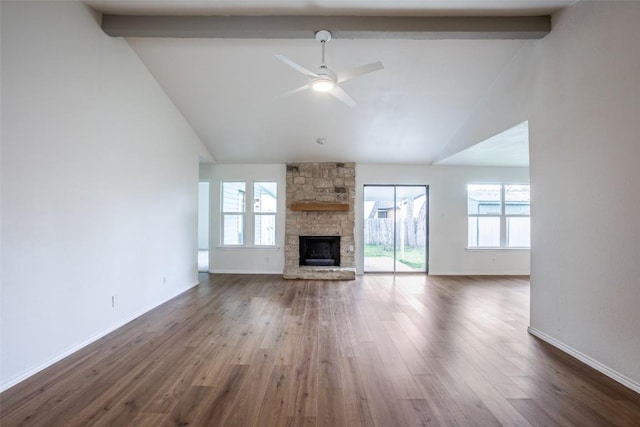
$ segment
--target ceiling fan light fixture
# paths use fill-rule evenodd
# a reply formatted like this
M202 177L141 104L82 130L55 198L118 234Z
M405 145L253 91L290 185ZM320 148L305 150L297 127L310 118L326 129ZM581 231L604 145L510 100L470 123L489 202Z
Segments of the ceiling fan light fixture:
M320 41L322 50L320 67L314 72L310 71L294 62L282 55L276 55L277 58L289 66L307 77L309 80L308 84L285 93L281 96L287 96L301 91L307 89L312 89L317 92L323 92L328 93L336 98L343 103L350 107L354 107L357 103L338 85L341 83L359 76L383 69L383 64L379 61L373 63L364 65L337 73L328 68L325 62L325 45L331 38L331 33L326 30L321 30L315 33L316 40Z
M319 77L321 78L314 79L314 80L311 85L314 90L318 92L328 92L332 90L336 85L334 81L329 78L323 77Z

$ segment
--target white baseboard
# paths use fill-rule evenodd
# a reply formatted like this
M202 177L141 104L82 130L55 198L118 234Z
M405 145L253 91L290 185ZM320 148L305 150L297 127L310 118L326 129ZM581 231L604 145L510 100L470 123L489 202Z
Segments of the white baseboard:
M284 271L280 271L254 270L236 270L218 269L210 270L209 273L214 274L250 274L254 275L258 274L277 275L282 275Z
M471 272L465 271L463 272L459 271L455 272L447 271L435 271L431 270L428 274L431 276L530 276L530 272L514 271L504 271L489 273L491 272Z
M528 332L538 338L568 354L596 370L638 393L640 393L640 384L594 359L573 348L542 332L532 327L528 327Z
M0 384L0 393L23 381L37 373L49 367L68 356L76 352L110 333L141 316L149 311L170 300L199 284L199 282L196 282L166 298L158 302L153 303L111 326L107 329L99 333L53 357L26 371Z

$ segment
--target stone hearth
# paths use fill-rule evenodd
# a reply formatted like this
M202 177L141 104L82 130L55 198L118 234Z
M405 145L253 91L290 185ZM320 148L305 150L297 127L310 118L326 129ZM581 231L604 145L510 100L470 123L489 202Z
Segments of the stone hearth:
M285 256L284 279L341 280L355 280L354 228L355 224L354 212L355 190L355 163L324 163L295 163L287 164L286 184L286 194L287 204L285 234ZM340 236L340 266L300 266L300 236Z

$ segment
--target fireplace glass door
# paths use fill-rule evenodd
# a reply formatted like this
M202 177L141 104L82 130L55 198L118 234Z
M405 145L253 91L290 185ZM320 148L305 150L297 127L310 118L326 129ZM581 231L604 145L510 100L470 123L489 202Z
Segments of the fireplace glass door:
M428 243L428 190L426 185L364 185L364 272L427 272Z

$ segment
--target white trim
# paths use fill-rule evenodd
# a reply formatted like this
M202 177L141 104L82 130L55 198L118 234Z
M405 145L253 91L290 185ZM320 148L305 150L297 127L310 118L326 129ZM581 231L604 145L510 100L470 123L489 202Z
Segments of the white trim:
M101 332L49 359L21 374L1 384L0 385L0 393L23 381L41 371L47 368L105 336L146 313L172 299L194 287L200 284L197 280L196 282L186 288L159 302L150 304L149 306L136 312L132 315Z
M532 249L529 247L466 247L465 249L466 251L475 252L475 251L480 252L489 252L493 251L502 252L508 251L506 252L513 251L529 251Z
M209 270L209 273L214 274L250 274L254 275L258 274L275 275L282 275L284 271L278 270L273 271L261 270L239 270L219 269Z
M525 276L529 277L531 273L520 271L511 271L503 272L505 271L497 272L475 272L447 271L431 271L427 274L430 276Z
M528 330L530 334L542 340L566 353L621 384L638 393L640 393L640 384L596 360L550 336L530 326L529 325Z
M279 245L267 245L261 246L251 245L253 246L245 245L226 245L222 246L216 246L216 249L224 251L227 250L233 250L231 251L238 250L244 251L253 250L267 250L269 251L280 250L281 246Z

